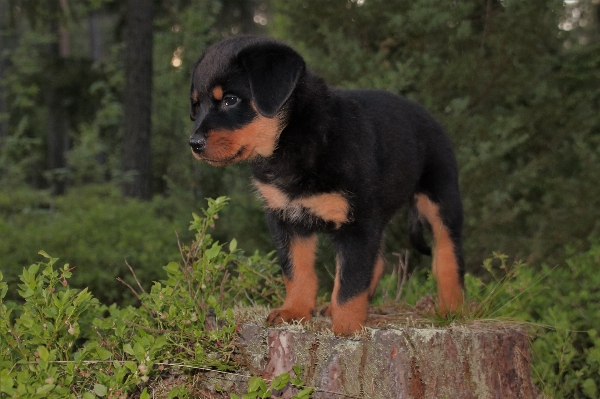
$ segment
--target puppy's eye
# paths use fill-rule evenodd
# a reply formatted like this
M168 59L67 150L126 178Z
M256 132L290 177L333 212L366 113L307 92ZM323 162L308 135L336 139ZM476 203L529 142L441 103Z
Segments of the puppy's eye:
M232 106L238 103L239 99L239 98L233 95L225 95L222 100L222 104L227 107Z

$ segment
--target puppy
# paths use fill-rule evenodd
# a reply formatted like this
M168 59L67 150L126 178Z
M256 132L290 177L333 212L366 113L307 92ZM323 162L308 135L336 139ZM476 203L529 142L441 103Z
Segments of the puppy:
M265 204L269 229L276 245L286 288L286 298L283 305L269 314L268 321L273 323L310 320L315 310L318 282L314 267L318 232L324 232L331 237L336 253L336 273L331 301L327 312L332 318L332 327L335 334L349 334L361 329L367 318L368 304L384 271L382 240L384 229L396 211L405 204L409 204L409 232L412 245L421 252L433 255L433 274L437 280L439 308L442 313L459 311L463 301L464 264L461 243L463 212L458 183L457 165L450 141L439 124L420 106L406 99L384 91L333 89L306 68L303 58L289 46L266 37L242 36L224 40L208 48L193 68L190 96L191 108L190 116L194 124L189 142L194 157L215 166L222 166L245 160L249 161L254 185ZM423 228L431 229L434 243L432 252L423 237Z

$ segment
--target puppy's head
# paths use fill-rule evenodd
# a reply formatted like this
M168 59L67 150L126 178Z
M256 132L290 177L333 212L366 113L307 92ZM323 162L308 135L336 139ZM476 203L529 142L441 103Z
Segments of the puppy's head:
M249 36L243 36L225 40L209 47L193 69L190 96L191 109L190 116L194 123L190 140L193 156L215 166L219 166L257 157L269 157L275 149L279 135L284 127L285 119L284 106L291 95L305 68L304 62L300 55L291 48L272 39Z

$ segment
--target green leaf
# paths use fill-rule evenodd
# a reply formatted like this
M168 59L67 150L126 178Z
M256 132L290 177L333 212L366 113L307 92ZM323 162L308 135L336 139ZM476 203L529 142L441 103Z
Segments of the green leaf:
M582 387L584 392L588 397L592 398L597 397L597 386L595 382L592 378L588 378L583 382Z
M49 353L47 349L45 347L41 346L37 348L38 356L39 354L40 359L46 362L49 360Z
M98 383L94 385L94 389L93 390L96 395L100 397L102 397L106 396L107 392L108 391L106 386L101 384L98 384Z
M55 318L57 317L59 313L59 309L55 307L44 308L43 313L44 315L49 318Z
M24 326L30 328L33 326L34 322L28 315L24 314L19 318L18 322Z
M131 345L132 344L127 343L123 345L123 351L128 354L132 355L136 355L135 354Z
M167 399L183 399L188 397L189 393L185 386L179 386L172 388L167 397Z
M133 349L134 351L134 355L139 362L140 360L140 362L144 360L146 356L146 350L143 345L139 342L135 342Z
M110 351L100 347L99 346L96 350L98 358L98 359L103 361L106 360L110 359L112 357L113 353Z
M3 392L12 395L14 391L13 387L15 382L13 377L14 375L8 371L10 370L8 369L2 369L0 372L0 392Z
M229 246L229 251L232 253L236 251L237 247L237 240L234 238L233 238L230 243ZM1 280L1 276L0 274L0 278Z
M266 383L261 377L255 376L249 380L248 387L248 391L250 392L254 392L261 393L265 391L266 391Z
M150 395L147 390L147 388L144 388L144 389L140 395L140 399L150 399Z
M169 262L164 268L168 273L175 274L179 271L179 267L178 263L174 262Z
M54 384L46 384L41 387L40 387L36 390L36 394L39 395L44 395L48 393L53 390L56 385Z
M131 361L126 361L124 364L125 367L132 372L135 372L137 369L137 365L135 362Z
M294 399L308 399L312 393L313 392L313 388L306 388L299 392L297 392L299 393L292 398Z
M281 390L282 389L287 385L290 380L290 374L286 372L287 373L283 373L280 375L275 377L271 383L271 387L277 390Z
M217 243L214 243L211 248L206 251L205 254L206 258L209 260L210 260L216 257L220 252L222 246Z

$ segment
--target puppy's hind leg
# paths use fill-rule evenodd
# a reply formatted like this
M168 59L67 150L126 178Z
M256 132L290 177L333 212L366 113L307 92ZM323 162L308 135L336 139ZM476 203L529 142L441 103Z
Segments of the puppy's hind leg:
M464 274L464 263L461 242L462 218L463 218L462 207L458 193L439 197L436 203L430 196L423 193L416 193L415 198L416 207L421 216L426 218L430 225L434 237L432 270L438 286L438 300L441 313L460 312L463 302Z

